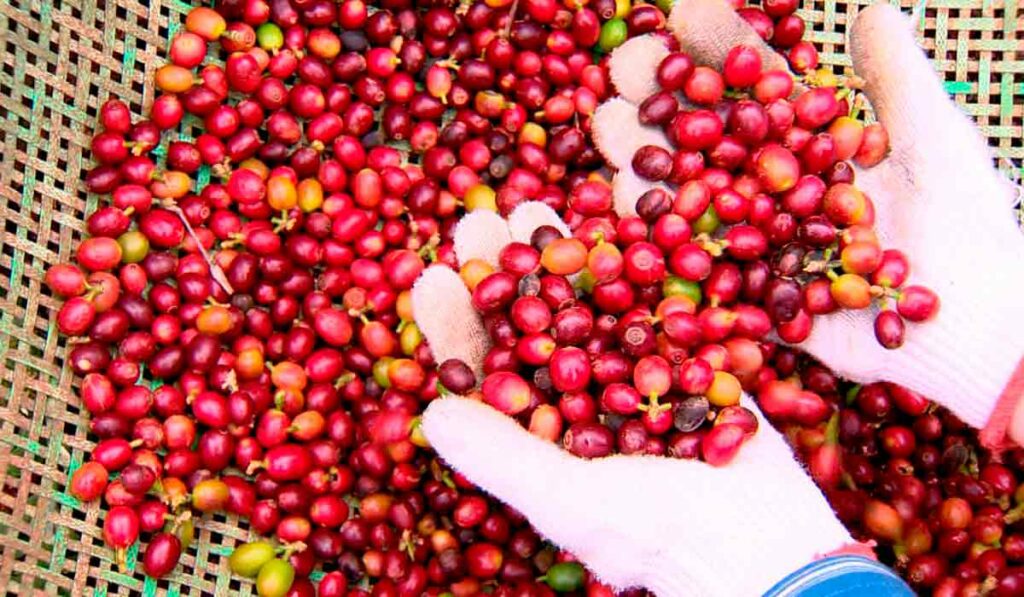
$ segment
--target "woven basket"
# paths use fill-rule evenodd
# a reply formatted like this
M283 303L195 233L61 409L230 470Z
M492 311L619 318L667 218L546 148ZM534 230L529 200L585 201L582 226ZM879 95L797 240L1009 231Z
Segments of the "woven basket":
M66 480L93 446L74 389L76 381L64 365L65 345L52 320L59 304L42 286L43 273L50 264L67 261L83 233L83 217L97 207L98 197L86 195L79 182L90 165L89 140L99 104L109 96L124 98L138 114L153 98L148 81L161 61L165 42L176 30L190 5L176 0L3 0L0 4L0 219L4 223L0 268L0 589L11 595L203 595L252 594L251 584L231 579L223 560L248 533L231 518L204 519L177 573L160 582L145 579L131 552L128 573L119 573L101 539L99 505L81 503L66 492ZM1018 178L1024 153L1024 25L1014 0L942 0L923 12L919 29L948 90L977 121L1009 173ZM847 27L864 2L806 0L803 11L825 63L847 68L850 62L845 50Z

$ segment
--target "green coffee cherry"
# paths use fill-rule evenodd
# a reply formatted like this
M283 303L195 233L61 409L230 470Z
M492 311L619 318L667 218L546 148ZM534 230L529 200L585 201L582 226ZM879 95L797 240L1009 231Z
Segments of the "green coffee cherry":
M290 589L295 577L295 570L289 562L281 559L273 559L263 565L259 572L256 581L257 594L261 597L284 597Z
M616 17L606 21L601 28L598 45L601 50L607 52L612 50L625 42L628 34L626 23L624 19Z
M236 548L229 558L230 569L237 575L249 578L255 578L263 566L273 559L275 555L275 548L267 541L256 541L244 544Z
M382 357L373 364L372 369L372 375L374 380L383 388L390 388L391 384L388 374L388 368L394 359L391 357Z
M411 356L419 345L422 343L423 337L421 332L417 325L413 322L407 322L400 332L399 341L403 354Z
M679 277L669 275L663 284L663 294L667 297L681 295L685 296L698 305L701 303L702 297L701 287L698 283Z
M544 578L545 582L554 590L558 592L569 592L578 590L583 587L585 573L583 568L579 563L571 562L563 562L554 565L549 568Z
M671 12L672 9L675 4L675 0L655 0L655 5L663 12L667 15Z
M279 49L283 46L284 40L282 31L276 24L268 22L259 26L256 30L256 37L258 45L264 50L271 51Z
M195 537L195 529L193 520L190 517L179 524L176 534L182 545L183 550L187 549L191 544Z
M122 261L125 263L137 263L142 261L148 253L150 246L148 239L142 232L135 230L131 230L122 234L117 240L122 250Z
M720 221L714 207L709 205L705 211L693 224L693 231L696 233L700 233L711 234L720 226Z

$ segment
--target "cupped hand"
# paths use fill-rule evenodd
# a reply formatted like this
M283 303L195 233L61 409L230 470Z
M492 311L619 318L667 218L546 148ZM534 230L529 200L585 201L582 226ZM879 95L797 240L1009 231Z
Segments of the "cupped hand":
M854 543L817 488L796 460L782 436L770 426L748 396L740 402L756 414L760 428L728 466L718 468L696 461L644 456L616 456L592 460L577 459L559 446L530 434L511 418L476 400L453 396L434 401L424 414L423 429L429 442L448 463L485 490L524 514L543 536L579 557L602 581L616 588L644 586L661 595L760 595L788 574L817 557ZM413 314L439 362L452 358L461 359L477 372L478 381L490 340L462 279L451 268L439 265L428 268L413 287ZM534 229L544 225L554 226L568 237L568 228L548 206L530 201L515 209L507 222L495 213L476 211L464 217L456 227L454 243L459 264L479 258L495 266L502 247L513 241L528 242Z
M940 296L941 308L934 320L908 326L906 343L896 351L883 348L873 335L874 308L857 311L844 310L815 319L810 337L798 346L844 377L859 382L889 381L908 387L942 404L976 429L991 421L997 401L1024 355L1024 321L1016 304L1024 289L1024 241L1010 210L1016 191L994 167L991 153L971 121L951 101L922 51L916 45L910 20L889 5L879 4L863 10L854 23L850 44L855 70L865 81L864 90L878 118L889 132L892 153L875 167L856 170L856 184L875 202L876 228L882 247L902 250L911 261L910 283L928 286ZM594 139L604 155L618 170L614 182L616 206L622 211L630 211L638 197L654 185L634 175L630 162L636 149L649 143L672 149L662 130L638 124L636 105L656 90L655 71L668 50L657 36L644 36L627 41L610 58L611 77L621 95L600 106L593 119ZM760 49L766 69L787 69L785 60L771 50L741 18L720 0L683 0L671 14L669 24L683 48L700 63L720 66L729 50L740 43ZM985 438L991 443L1001 438L1008 422L1010 437L1024 444L1024 405Z

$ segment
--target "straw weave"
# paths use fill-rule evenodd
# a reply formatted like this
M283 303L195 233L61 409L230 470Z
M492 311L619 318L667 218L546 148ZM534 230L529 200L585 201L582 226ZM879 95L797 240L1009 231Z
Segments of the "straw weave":
M59 304L42 286L43 273L50 264L69 260L84 231L83 218L97 207L99 198L85 194L79 181L90 166L89 141L99 105L110 96L122 97L139 114L152 99L151 77L168 39L179 26L190 5L176 0L3 0L0 4L0 215L3 226L0 259L0 590L9 595L251 595L251 585L232 580L223 565L227 555L248 533L229 518L204 519L179 571L160 583L145 579L132 552L128 573L119 573L102 541L98 504L82 504L66 492L67 477L83 460L92 446L70 371L63 366L66 346L52 322ZM940 0L922 12L919 30L950 92L979 125L1000 157L1002 168L1019 177L1024 151L1024 22L1014 0ZM826 64L848 67L845 45L848 26L864 1L807 0L803 11Z

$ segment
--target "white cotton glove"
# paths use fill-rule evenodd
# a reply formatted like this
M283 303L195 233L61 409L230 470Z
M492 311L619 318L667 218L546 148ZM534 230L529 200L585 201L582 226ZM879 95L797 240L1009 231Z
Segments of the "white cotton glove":
M453 397L434 401L424 414L423 429L430 443L448 463L485 490L523 513L543 536L579 557L602 581L617 588L644 586L663 596L684 595L747 596L761 594L792 572L820 556L855 543L796 459L781 435L771 427L747 395L741 402L759 417L759 430L729 465L717 469L701 462L646 456L619 456L587 461L575 458L556 445L532 436L512 419L475 400ZM490 341L460 276L446 266L433 266L424 272L413 288L413 314L439 362L459 357L479 374ZM494 213L477 211L463 217L455 231L456 255L460 264L477 257L495 264L502 246L514 240L528 242L532 231L542 225L555 225L568 237L568 228L549 207L532 201L515 209L507 223Z
M989 150L971 121L950 100L915 41L911 22L890 5L878 4L860 12L852 30L851 45L855 71L866 80L865 91L891 140L892 154L875 168L857 170L855 184L869 195L876 206L876 227L882 247L904 250L911 262L910 283L926 285L940 296L941 306L936 319L920 324L908 323L906 343L897 351L880 347L873 333L874 308L816 317L811 336L799 346L845 378L860 382L889 381L923 393L978 429L991 421L998 432L987 439L1000 441L1008 423L1010 438L1024 443L1024 406L1019 401L1011 422L1012 400L998 422L991 415L1024 353L1024 321L1015 302L1024 294L1024 240L1010 211L1016 191L994 168ZM634 175L629 162L638 146L650 143L670 147L662 132L638 124L635 104L654 91L655 70L667 51L659 39L647 36L628 41L612 55L609 71L621 96L600 106L593 119L594 138L607 159L619 169L614 184L617 206L627 210L651 184ZM738 43L759 47L767 68L786 68L785 63L722 0L683 0L668 19L682 47L698 61L719 66L727 52Z

